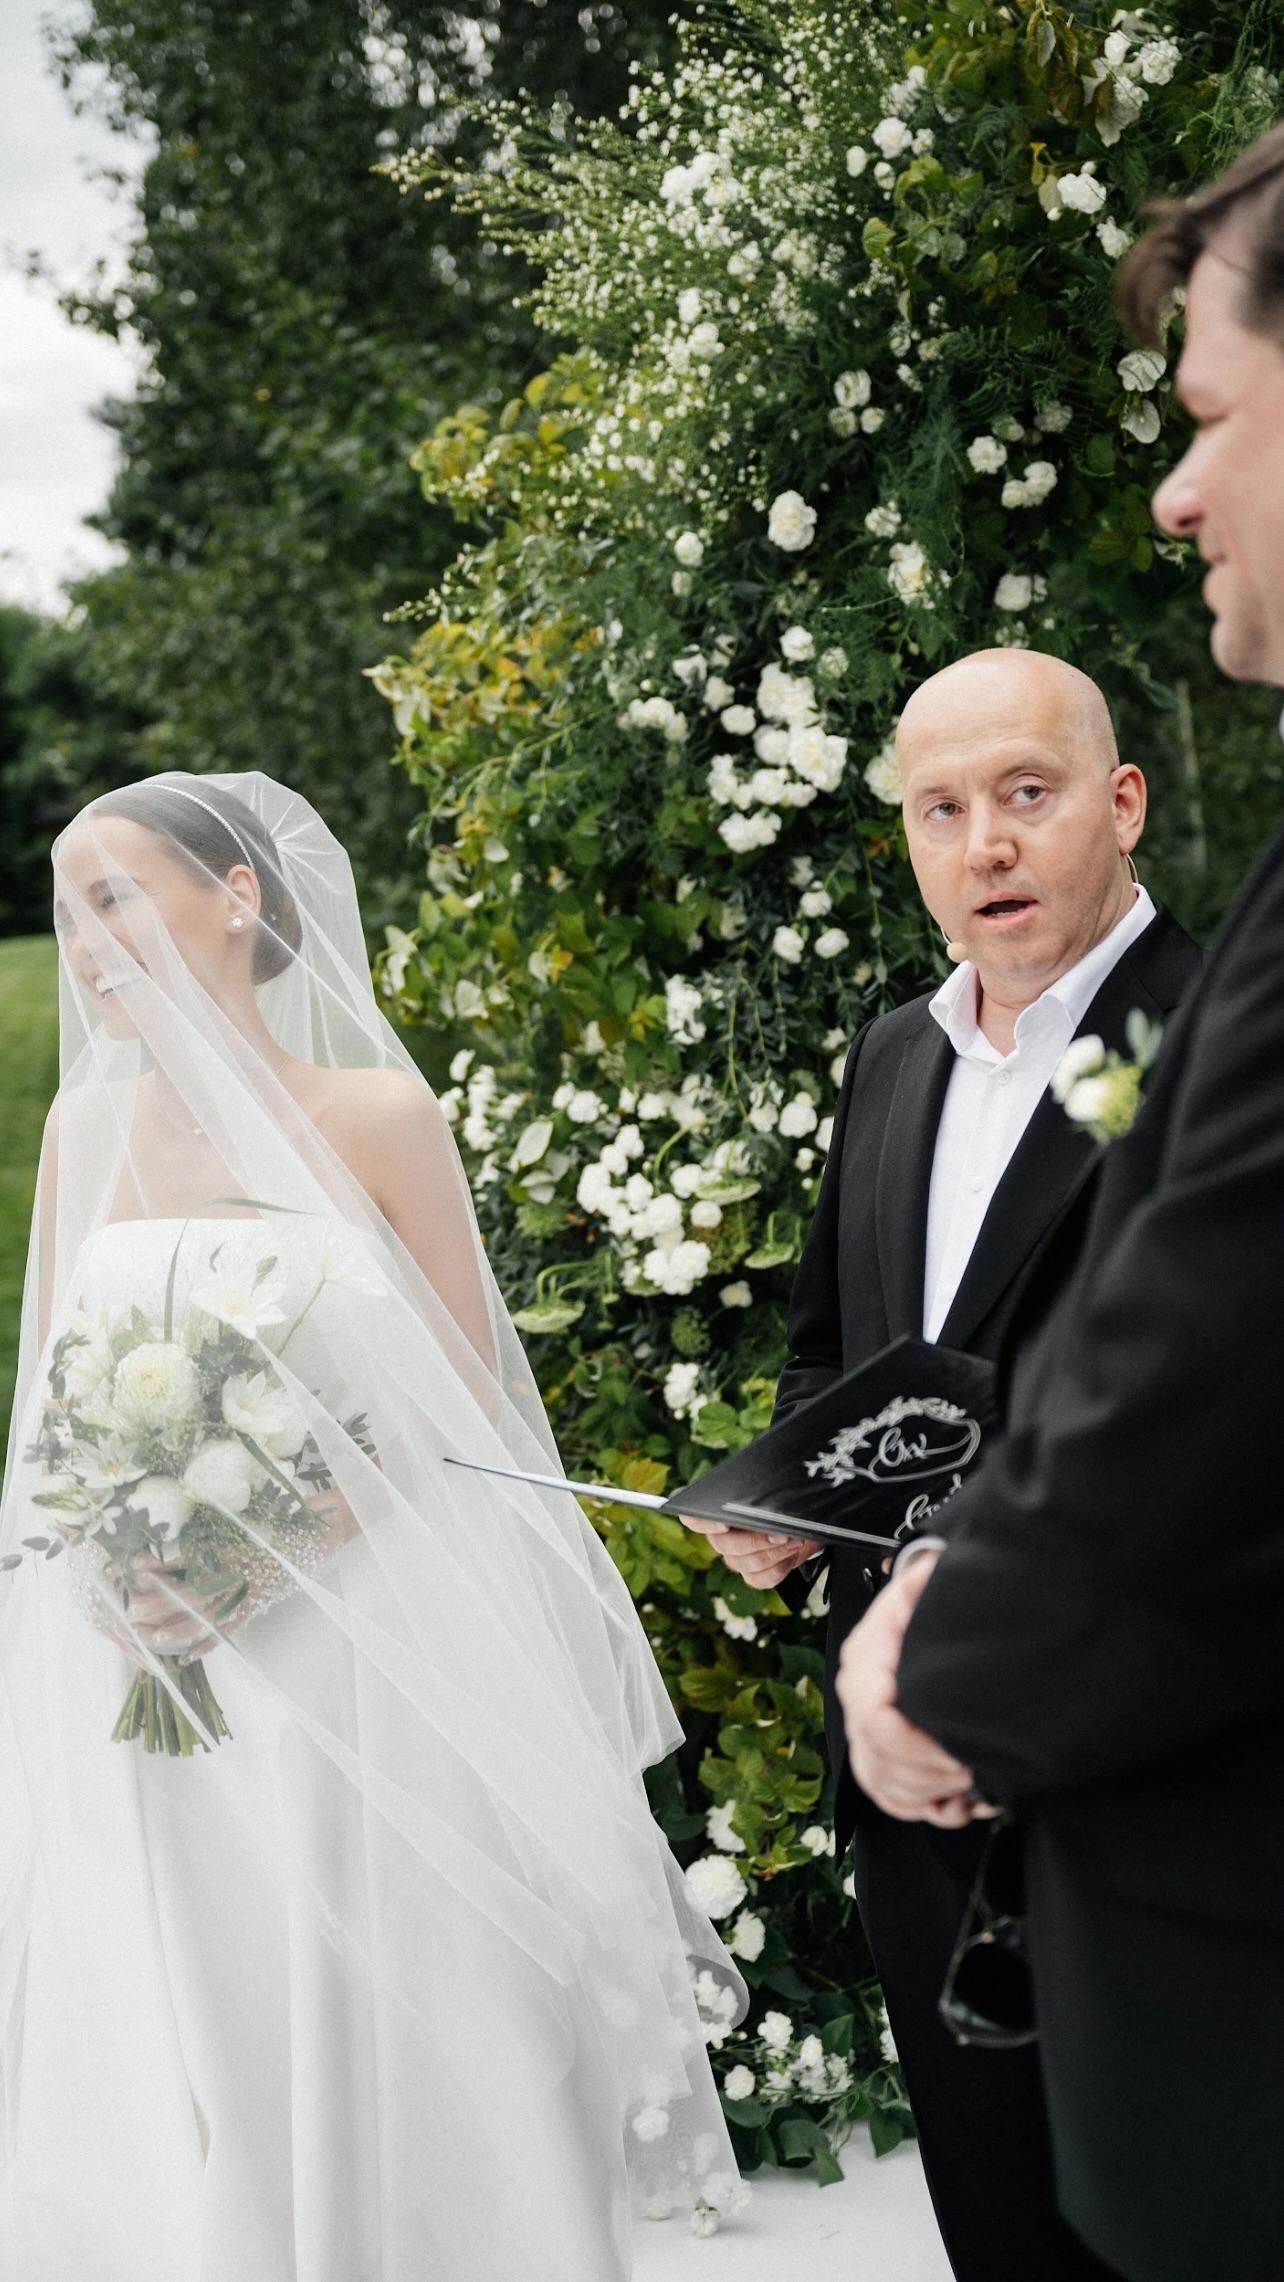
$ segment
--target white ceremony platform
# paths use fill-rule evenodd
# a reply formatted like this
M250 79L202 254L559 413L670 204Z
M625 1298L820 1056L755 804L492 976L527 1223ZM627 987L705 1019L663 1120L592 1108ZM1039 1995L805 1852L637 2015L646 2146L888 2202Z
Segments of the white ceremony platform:
M867 2135L858 2129L843 2151L844 2182L821 2190L812 2179L761 2171L752 2178L753 2200L748 2211L723 2233L708 2240L696 2240L681 2220L638 2225L635 2282L827 2282L951 2282L951 2272L936 2229L916 2146L907 2142L880 2161L874 2157Z

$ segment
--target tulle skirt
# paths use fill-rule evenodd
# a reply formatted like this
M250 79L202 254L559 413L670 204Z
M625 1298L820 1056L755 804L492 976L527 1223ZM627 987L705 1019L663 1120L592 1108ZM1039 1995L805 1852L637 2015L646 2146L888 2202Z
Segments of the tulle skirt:
M368 1804L326 1779L297 1723L274 1710L277 1686L294 1705L311 1700L360 1747L365 1726L396 1716L390 1704L359 1700L370 1679L301 1597L255 1620L252 1663L220 1649L207 1665L234 1739L212 1753L170 1761L109 1739L131 1671L119 1650L87 1624L58 1566L17 1578L6 1606L0 1721L0 2154L0 2272L7 2282L484 2282L617 2282L630 2273L630 2208L619 2107L597 2009L577 1982L560 1984L411 1853L368 1844ZM345 1596L359 1602L370 1583L366 1548L345 1550ZM512 1851L498 1812L476 1839L503 1861Z

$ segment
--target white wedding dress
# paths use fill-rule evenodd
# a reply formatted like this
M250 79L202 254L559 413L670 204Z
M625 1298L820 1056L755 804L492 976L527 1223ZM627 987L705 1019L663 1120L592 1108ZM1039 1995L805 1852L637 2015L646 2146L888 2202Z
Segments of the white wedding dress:
M620 2091L604 2043L647 1998L617 1988L613 2016L581 1975L558 1982L450 1882L373 1830L369 1806L309 1740L306 1717L379 1764L397 1766L403 1705L301 1591L254 1618L207 1662L233 1740L190 1759L166 1759L110 1737L133 1667L84 1612L72 1555L49 1565L29 1559L11 1580L0 1675L0 2022L6 2024L0 2076L0 2274L6 2282L519 2282L622 2282L632 2269ZM162 1220L104 1226L83 1249L77 1280L82 1308L138 1306L157 1318L180 1224ZM396 1435L395 1413L378 1385L317 1386L336 1354L361 1355L378 1300L328 1288L291 1351L292 1368L336 1416L367 1408L376 1446ZM521 1845L498 1799L479 1807L460 1757L441 1739L428 1778L436 1806L469 1819L475 1845L521 1874ZM349 1613L397 1629L375 1546L359 1536L331 1561L324 1587ZM692 2079L703 2128L690 2136L694 2169L707 2173L727 2152L702 2051ZM274 1238L306 1273L315 1230ZM659 1892L681 1896L667 1848L655 1832ZM30 1800L61 1802L32 1828ZM432 1741L420 1727L414 1745L419 1770Z

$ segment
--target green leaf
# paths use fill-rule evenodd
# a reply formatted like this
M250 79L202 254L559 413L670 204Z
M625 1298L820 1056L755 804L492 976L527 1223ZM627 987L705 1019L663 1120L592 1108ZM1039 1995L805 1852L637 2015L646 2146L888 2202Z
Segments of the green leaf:
M912 2136L912 2121L907 2110L899 2107L885 2108L873 2107L868 2119L870 2136L877 2157L891 2152L906 2138Z
M703 1448L722 1449L739 1444L743 1440L737 1414L730 1404L716 1399L701 1405L691 1425L692 1439Z
M743 1264L750 1269L769 1269L790 1263L796 1256L794 1243L777 1240L763 1243L746 1256Z
M762 2102L753 2098L738 2100L728 2098L724 2092L722 2100L723 2111L729 2120L745 2128L756 2128L768 2120L770 2112Z
M535 1164L545 1153L551 1140L554 1128L552 1119L541 1118L535 1120L525 1128L519 1137L510 1160L511 1167L514 1171Z
M535 1304L514 1313L513 1320L519 1330L533 1334L546 1334L559 1332L568 1328L579 1320L585 1312L583 1303L567 1301L549 1301Z

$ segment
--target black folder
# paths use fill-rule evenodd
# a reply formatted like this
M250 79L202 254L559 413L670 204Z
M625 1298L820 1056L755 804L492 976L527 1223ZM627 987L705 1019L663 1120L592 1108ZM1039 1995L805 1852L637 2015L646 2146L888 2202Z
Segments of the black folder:
M451 1455L446 1463L571 1494L752 1530L816 1539L831 1545L870 1545L890 1549L924 1528L962 1482L996 1422L995 1371L991 1362L906 1335L835 1381L747 1446L667 1496L488 1465Z

